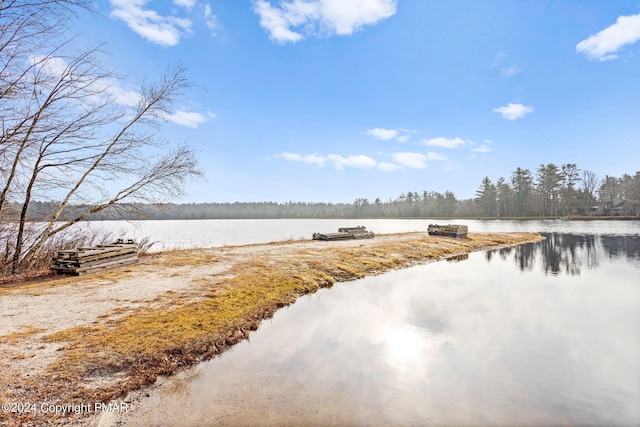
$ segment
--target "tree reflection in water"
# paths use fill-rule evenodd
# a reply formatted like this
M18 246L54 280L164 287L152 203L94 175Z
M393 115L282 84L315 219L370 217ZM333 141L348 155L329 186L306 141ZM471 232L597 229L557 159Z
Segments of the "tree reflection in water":
M613 235L603 235L601 238L602 245L608 252L610 258L614 258L620 256L625 256L636 265L640 264L640 236L638 235L623 236Z
M486 252L485 259L490 262L493 256L497 255L506 260L512 254L515 262L521 271L533 270L538 264L546 274L558 275L563 273L569 275L579 275L584 267L589 270L598 267L602 259L606 256L611 259L624 257L635 265L640 267L640 235L596 235L552 233L542 233L546 239L540 242L522 245L512 248L506 248Z

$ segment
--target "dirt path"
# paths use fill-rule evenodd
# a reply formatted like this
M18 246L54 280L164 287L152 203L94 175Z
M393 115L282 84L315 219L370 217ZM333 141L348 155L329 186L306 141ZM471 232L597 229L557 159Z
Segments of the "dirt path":
M303 241L205 249L172 251L141 258L139 264L88 276L54 278L0 288L0 386L3 391L1 403L21 402L35 404L18 415L18 409L0 412L0 426L23 422L30 423L89 424L96 423L94 402L110 402L154 382L156 378L211 357L246 337L265 317L270 317L277 308L292 303L297 297L333 283L486 248L518 244L538 240L540 236L527 233L500 233L470 235L468 239L437 238L421 233L379 235L375 239L332 242ZM90 405L90 410L81 406L78 414L54 415L41 411L59 405Z

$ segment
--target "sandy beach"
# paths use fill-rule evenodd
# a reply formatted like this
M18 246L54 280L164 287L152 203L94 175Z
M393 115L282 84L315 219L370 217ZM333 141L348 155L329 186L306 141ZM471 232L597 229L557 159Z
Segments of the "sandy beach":
M462 239L429 236L425 233L378 235L375 239L332 242L294 241L231 247L171 251L141 257L138 264L83 277L60 276L0 286L0 386L3 391L0 425L44 424L75 425L106 425L121 416L116 409L107 415L104 404L125 402L121 409L128 409L127 397L133 390L141 390L163 376L212 357L245 338L279 308L292 303L300 296L340 281L347 281L395 269L483 250L541 240L541 236L529 233L500 233L472 234Z

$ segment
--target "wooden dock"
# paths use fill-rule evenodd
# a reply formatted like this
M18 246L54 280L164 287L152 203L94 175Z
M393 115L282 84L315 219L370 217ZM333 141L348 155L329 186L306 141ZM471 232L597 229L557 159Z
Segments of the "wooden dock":
M312 238L315 240L334 241L341 240L364 239L371 239L375 237L374 233L366 230L366 227L362 226L355 227L349 227L339 228L337 233L314 233Z
M468 233L468 228L466 225L462 225L450 224L446 225L430 224L428 227L428 234L431 235L453 237L466 237Z
M131 240L124 241L119 240L113 244L99 245L92 247L60 251L56 253L53 260L54 264L50 269L57 274L83 275L132 264L138 263L138 245Z

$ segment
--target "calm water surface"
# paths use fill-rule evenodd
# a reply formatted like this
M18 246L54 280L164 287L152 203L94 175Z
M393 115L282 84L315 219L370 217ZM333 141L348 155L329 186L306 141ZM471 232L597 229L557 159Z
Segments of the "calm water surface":
M147 237L155 243L151 250L163 250L181 248L208 247L230 245L239 245L289 240L310 239L314 232L335 232L338 228L363 225L373 232L382 234L402 232L425 231L430 223L452 223L468 225L470 232L500 232L511 231L610 234L640 234L640 221L576 221L554 220L521 221L505 220L392 219L289 219L231 220L212 220L118 221L89 222L77 226L92 229L100 229L110 231L119 237L132 238L138 240Z
M319 425L552 425L637 426L640 422L640 236L630 224L627 233L591 234L549 233L543 242L498 251L474 253L464 260L434 263L333 286L306 297L262 323L258 331L226 353L174 377L152 390L148 398L137 404L128 425Z

